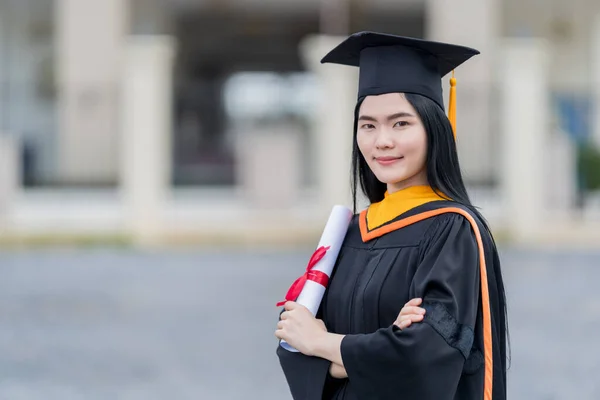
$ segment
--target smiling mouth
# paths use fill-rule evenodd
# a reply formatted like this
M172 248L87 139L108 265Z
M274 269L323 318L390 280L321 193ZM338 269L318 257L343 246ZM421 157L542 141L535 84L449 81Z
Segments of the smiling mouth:
M376 157L375 159L379 164L386 165L392 164L404 158L403 156L399 157Z

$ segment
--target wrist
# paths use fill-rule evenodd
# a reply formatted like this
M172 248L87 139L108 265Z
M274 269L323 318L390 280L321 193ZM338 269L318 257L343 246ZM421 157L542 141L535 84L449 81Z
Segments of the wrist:
M326 332L324 332L318 336L314 342L313 350L313 354L318 357L326 359L343 367L343 362L341 358L341 343L344 335L335 334Z
M315 335L314 339L311 343L311 348L309 349L312 355L317 357L324 358L324 354L326 351L329 332L323 331Z

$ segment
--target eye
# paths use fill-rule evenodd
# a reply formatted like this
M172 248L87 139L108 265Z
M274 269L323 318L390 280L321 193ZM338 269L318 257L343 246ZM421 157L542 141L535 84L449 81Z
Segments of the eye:
M408 121L399 121L394 124L394 127L405 127L409 125L410 125Z
M361 129L371 130L375 128L376 127L372 124L363 124L361 127Z

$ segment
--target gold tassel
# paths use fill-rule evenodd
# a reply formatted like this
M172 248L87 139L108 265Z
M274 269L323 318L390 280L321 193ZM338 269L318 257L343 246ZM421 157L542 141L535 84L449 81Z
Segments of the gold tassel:
M450 80L450 95L449 104L448 117L452 126L455 140L456 138L456 80L454 76L454 69L452 72L452 77Z

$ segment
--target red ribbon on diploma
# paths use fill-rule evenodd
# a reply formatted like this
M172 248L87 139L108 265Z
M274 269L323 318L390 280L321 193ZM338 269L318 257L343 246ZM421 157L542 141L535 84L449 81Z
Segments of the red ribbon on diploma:
M283 306L288 301L296 301L302 290L307 280L315 282L325 287L327 286L329 279L328 275L320 271L313 271L314 266L322 259L330 248L321 246L313 254L310 259L305 273L294 282L289 289L285 297L286 300L277 303L277 307Z

